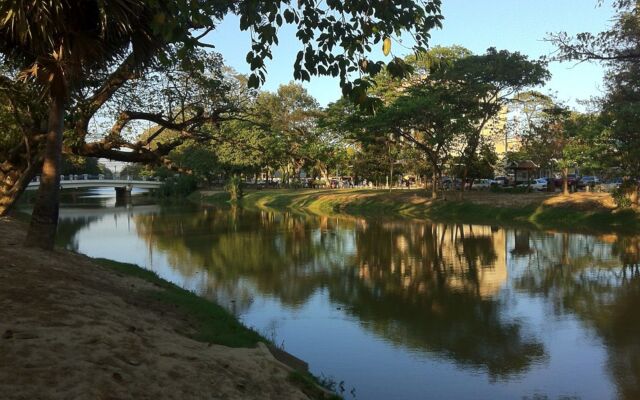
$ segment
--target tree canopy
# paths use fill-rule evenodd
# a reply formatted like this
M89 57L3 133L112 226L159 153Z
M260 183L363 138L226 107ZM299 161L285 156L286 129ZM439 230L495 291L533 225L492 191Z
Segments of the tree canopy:
M31 243L51 248L57 220L58 185L63 131L67 132L67 151L86 156L106 157L118 160L161 163L170 152L186 140L202 140L202 125L219 123L231 110L228 103L207 103L211 89L219 93L221 79L213 74L215 64L203 39L228 14L240 15L240 28L251 32L252 48L246 58L253 72L246 83L254 89L265 79L265 60L272 57L271 47L278 43L278 29L285 24L294 24L301 47L293 67L295 79L308 80L311 75L339 76L344 93L360 92L369 85L368 77L380 72L386 64L366 59L373 45L380 44L389 52L391 38L404 33L412 36L416 49L425 48L430 30L441 25L440 0L412 0L340 2L329 1L320 5L313 1L302 0L294 3L287 0L263 2L253 0L235 1L185 1L163 2L140 0L106 0L99 2L5 2L0 5L0 50L3 65L2 88L7 91L15 91L26 82L49 95L41 101L36 97L25 98L26 103L14 107L30 111L25 119L18 113L12 114L24 137L14 148L3 149L8 161L2 164L0 213L6 213L36 171L44 164L41 186L35 208L31 232L49 232L43 236L32 236ZM158 146L152 151L149 143L126 140L121 133L137 121L159 125L159 131L169 129L180 133L171 145ZM176 101L144 103L142 108L153 106L153 111L140 109L141 102L122 100L130 88L145 79L156 79L167 84L161 94L172 93ZM116 102L119 115L108 133L93 141L88 130L98 113ZM388 63L386 70L394 76L407 73L404 63L397 56ZM190 95L194 86L207 96L194 105Z

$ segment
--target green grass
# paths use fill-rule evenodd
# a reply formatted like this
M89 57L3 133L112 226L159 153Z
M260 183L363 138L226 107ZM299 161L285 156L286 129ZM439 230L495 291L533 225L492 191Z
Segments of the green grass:
M221 191L206 195L202 195L200 191L197 191L188 196L188 199L195 202L205 201L210 204L214 204L221 205L226 204L230 201L230 197L229 193L225 191Z
M542 229L561 229L570 231L599 233L614 232L625 232L632 233L640 230L640 219L638 213L629 209L609 211L593 210L578 210L567 207L546 207L540 204L508 207L498 207L466 201L439 200L435 202L422 201L416 202L409 201L414 197L423 200L418 191L400 191L346 190L335 191L303 189L299 190L261 190L247 193L241 204L248 208L287 210L323 215L391 216L424 219L447 222L491 224ZM203 202L220 205L226 202L223 194L217 194L211 197L202 197ZM517 194L503 194L507 196L517 196Z
M615 231L632 233L640 230L640 220L637 213L633 210L605 211L574 210L570 208L560 207L545 207L541 205L533 205L522 207L502 208L465 202L452 202L444 204L440 203L431 207L427 215L436 220L449 220L472 223L497 223L502 225L525 226L541 229L559 229L580 232L602 233Z
M344 398L336 394L329 394L324 390L320 388L318 378L308 373L303 373L296 371L294 371L289 374L288 380L301 389L303 393L313 400L327 399L330 400L340 400ZM336 390L334 382L324 382L324 385L326 390L332 392Z
M123 263L97 257L93 261L118 273L142 279L159 287L160 291L151 290L148 294L151 298L175 307L182 313L196 323L196 333L188 336L198 341L223 345L230 347L255 347L258 342L268 343L268 340L255 331L245 326L226 310L220 306L161 278L155 273L133 264ZM324 382L309 373L294 371L289 374L289 381L295 385L313 400L327 399L331 400L342 399L342 397L328 393L320 388Z
M155 273L132 264L122 263L105 259L94 259L96 263L107 267L117 272L142 279L158 286L162 290L156 291L150 291L148 295L157 300L169 305L173 305L181 312L196 323L196 332L189 336L198 341L223 345L231 347L255 347L258 341L269 342L253 330L242 325L235 317L222 307L160 278Z

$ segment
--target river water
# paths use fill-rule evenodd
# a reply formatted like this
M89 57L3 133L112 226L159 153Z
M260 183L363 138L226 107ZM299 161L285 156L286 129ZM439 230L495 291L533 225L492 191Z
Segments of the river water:
M92 256L138 264L181 286L216 301L236 314L238 318L310 364L312 373L330 378L346 399L640 399L640 275L638 269L640 238L613 234L598 236L512 229L495 226L438 223L390 218L323 217L292 213L180 205L160 206L135 195L133 204L117 204L109 192L92 191L66 195L61 214L59 241L70 249Z

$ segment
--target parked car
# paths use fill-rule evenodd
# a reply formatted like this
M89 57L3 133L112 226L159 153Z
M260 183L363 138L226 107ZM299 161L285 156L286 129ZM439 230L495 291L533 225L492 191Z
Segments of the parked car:
M508 186L510 182L510 180L508 177L504 176L499 176L494 178L494 181L497 185L502 186Z
M546 178L538 178L532 180L528 183L522 183L516 186L521 187L529 187L533 190L543 191L547 190L548 182Z
M496 185L497 184L494 180L490 179L474 179L472 185L471 184L471 189L476 190L488 190L492 185Z
M567 177L568 184L570 187L574 186L578 188L581 188L585 186L582 182L580 177L575 174L568 174ZM562 188L563 184L563 178L560 176L554 180L555 186L558 187Z
M532 187L534 190L538 190L543 191L547 190L548 184L548 180L545 178L537 178L539 179L535 179L533 184Z
M621 178L613 178L602 183L598 186L604 191L613 191L620 188L621 183L622 185L623 179Z
M441 187L446 190L460 190L461 186L461 180L457 178L453 179L449 177L443 177L441 180Z
M584 176L581 178L581 182L584 186L588 186L593 188L594 186L599 184L600 182L600 180L595 176Z

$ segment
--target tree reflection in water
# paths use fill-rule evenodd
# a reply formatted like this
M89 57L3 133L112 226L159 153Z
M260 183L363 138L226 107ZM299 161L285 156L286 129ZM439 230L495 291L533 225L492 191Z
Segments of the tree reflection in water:
M464 366L483 369L495 379L526 371L531 364L544 358L544 349L541 343L525 333L521 323L502 320L501 301L497 295L507 278L504 229L479 226L434 224L425 222L390 221L350 218L334 218L280 213L203 209L193 213L166 213L134 216L137 230L150 247L167 254L173 267L183 276L194 277L200 273L201 293L216 297L223 293L234 300L239 309L249 307L253 293L278 299L287 306L294 308L303 306L317 290L325 289L333 303L339 305L378 335L394 343L414 350L438 353Z
M535 255L528 262L528 267L516 281L517 288L528 293L543 296L550 301L556 315L570 314L576 316L601 337L607 349L609 371L618 388L618 397L626 399L640 399L640 317L636 311L640 303L640 237L609 235L599 237L562 233L550 235L537 234Z
M588 331L597 334L607 352L609 372L621 398L631 399L640 398L640 321L634 311L640 301L640 238L615 235L596 236L503 229L496 227L432 223L424 221L322 217L290 213L206 208L181 205L177 207L127 208L110 214L107 208L84 213L77 209L62 217L59 236L69 247L77 249L79 234L88 224L119 213L132 225L151 253L162 253L177 275L190 282L201 294L235 306L238 312L247 311L254 297L277 299L286 309L301 309L319 291L367 330L397 346L416 352L425 352L449 359L459 366L482 370L494 379L507 379L530 370L533 365L549 359L548 351L526 321L510 314L509 290L514 289L519 297L542 299L557 316L576 317Z

